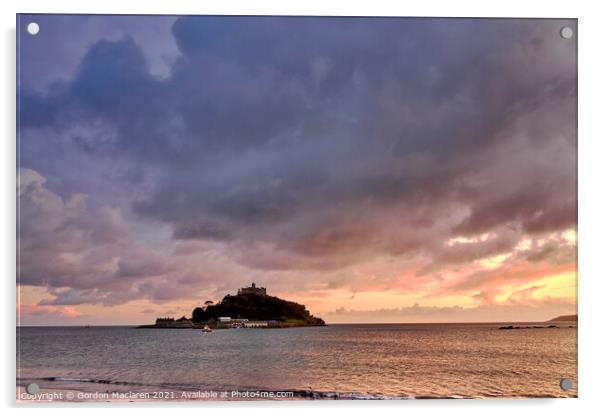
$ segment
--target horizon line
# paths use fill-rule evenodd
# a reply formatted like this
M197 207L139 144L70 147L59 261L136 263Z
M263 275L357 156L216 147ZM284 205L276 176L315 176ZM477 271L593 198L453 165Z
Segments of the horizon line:
M527 324L532 323L559 322L578 322L578 320L558 321L554 321L555 318L547 320L540 320L520 321L516 320L506 321L464 321L442 322L361 322L336 322L328 323L327 321L325 326L332 325L442 325L449 324L453 325L464 324L494 324L523 323ZM16 328L39 327L134 327L148 324L131 323L133 324L75 324L71 325L67 324L59 325L16 325ZM171 328L174 329L195 329L193 328ZM310 327L309 325L307 326L298 326L301 327Z

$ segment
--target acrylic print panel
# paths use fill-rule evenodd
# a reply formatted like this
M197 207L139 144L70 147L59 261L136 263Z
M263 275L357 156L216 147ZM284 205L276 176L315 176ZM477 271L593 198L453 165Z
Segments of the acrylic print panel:
M53 401L164 401L398 398L576 397L577 393L576 205L577 20L529 19L20 15L18 19L18 247L17 400L23 403Z

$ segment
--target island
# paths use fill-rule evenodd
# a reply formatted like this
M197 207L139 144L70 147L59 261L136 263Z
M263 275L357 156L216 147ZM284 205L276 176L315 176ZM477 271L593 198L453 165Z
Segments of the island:
M203 306L194 308L190 319L183 317L176 319L169 317L162 317L157 319L154 325L143 325L139 328L176 328L222 329L233 328L283 328L307 326L325 326L324 320L311 314L304 305L291 301L268 295L267 290L252 283L251 286L239 289L236 295L227 294L220 302L206 301Z

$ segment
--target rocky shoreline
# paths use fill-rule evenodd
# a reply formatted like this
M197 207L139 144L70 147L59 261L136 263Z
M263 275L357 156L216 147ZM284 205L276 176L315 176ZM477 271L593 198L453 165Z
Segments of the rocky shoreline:
M509 326L504 326L497 328L500 330L504 330L525 329L545 329L558 328L560 327L556 325L538 326L537 325L531 326L519 326L507 325ZM567 326L567 328L573 328L572 324L571 326Z

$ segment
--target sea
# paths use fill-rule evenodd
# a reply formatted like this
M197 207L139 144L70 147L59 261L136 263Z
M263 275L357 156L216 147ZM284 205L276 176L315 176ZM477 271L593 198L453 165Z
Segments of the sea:
M509 323L521 329L500 330L505 324L354 324L272 329L226 329L205 333L196 329L141 329L134 327L17 327L17 401L26 401L35 396L27 396L25 386L35 383L41 392L70 392L65 400L86 401L190 400L375 399L577 397L577 326L571 322L555 322L552 328L549 323ZM566 391L560 388L561 378L569 378L573 385Z

